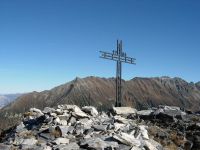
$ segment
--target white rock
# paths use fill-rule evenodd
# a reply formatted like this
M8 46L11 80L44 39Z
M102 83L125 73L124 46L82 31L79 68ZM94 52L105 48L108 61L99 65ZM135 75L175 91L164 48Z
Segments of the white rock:
M129 120L120 116L116 115L115 117L114 115L114 119L118 122L123 123L125 124L129 122Z
M63 110L61 109L56 109L55 112L57 115L62 115L63 114Z
M126 133L121 132L120 134L115 134L114 133L113 138L119 141L124 144L131 146L137 146L137 147L141 146L141 142L138 138L137 140L133 135L130 135Z
M80 120L76 122L79 123L83 125L84 129L90 129L93 123L93 121L89 119L85 118L83 119L78 119Z
M46 107L45 107L43 111L43 113L47 113L45 114L55 112L55 109L54 108Z
M148 140L149 139L148 132L146 128L147 128L147 126L141 125L140 124L139 128L143 138Z
M59 138L55 139L52 143L53 143L57 145L64 144L68 144L69 143L69 139L65 138Z
M153 110L140 110L142 111L137 111L137 115L148 116L155 111Z
M22 143L22 145L34 145L38 142L35 138L31 138L29 139L24 139Z
M121 128L125 127L126 125L122 123L114 123L114 131L116 131L120 129Z
M82 117L80 118L88 117L86 118L90 117L77 106L75 105L64 105L64 108L68 110L73 112L72 115L76 117Z
M125 115L132 114L136 114L137 110L133 108L129 107L113 107L114 114L115 113L118 115Z
M30 108L30 112L37 112L35 113L42 115L40 116L44 115L40 109L34 108Z
M52 113L49 115L55 118L57 117L57 114L56 113Z
M155 141L151 139L149 140L144 140L144 145L145 143L146 147L148 147L149 150L163 150L163 149L162 145Z
M81 108L83 109L82 110L87 113L88 113L93 116L97 116L98 114L98 112L96 108L92 106L85 106Z
M139 148L139 147L134 146L129 150L145 150L143 148Z
M56 119L54 121L55 124L60 124L60 120L61 121L59 117L56 117Z
M22 121L16 128L16 132L22 132L24 130L27 130L23 128L25 128L25 126Z
M61 137L64 137L69 133L67 132L72 133L74 129L74 127L70 126L69 126L58 126L54 129L59 132Z
M49 146L45 146L44 145L43 150L51 150L53 149Z
M60 120L59 124L64 126L68 126L66 125L68 124L66 120Z

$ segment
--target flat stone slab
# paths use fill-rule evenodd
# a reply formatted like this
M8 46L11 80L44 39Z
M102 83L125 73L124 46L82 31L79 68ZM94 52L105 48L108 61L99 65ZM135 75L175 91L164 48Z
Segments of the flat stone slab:
M92 106L85 106L81 108L83 109L82 110L87 113L88 113L93 116L97 116L98 114L98 112L96 108Z
M129 107L113 107L113 112L118 115L123 115L136 114L137 110L133 108Z
M56 139L51 143L58 145L63 144L68 144L69 143L69 139L65 138L58 138Z

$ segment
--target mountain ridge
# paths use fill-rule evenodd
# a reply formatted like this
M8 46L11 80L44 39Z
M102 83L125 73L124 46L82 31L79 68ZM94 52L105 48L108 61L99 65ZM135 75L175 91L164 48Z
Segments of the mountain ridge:
M16 119L23 113L33 107L41 109L45 107L52 107L56 106L60 104L74 104L80 106L92 105L96 107L100 110L105 110L111 108L115 103L115 78L103 78L90 76L83 78L78 78L78 77L71 81L51 89L40 92L34 92L25 94L21 96L15 101L0 110L0 121L5 121L8 116L12 116L10 122L13 123L13 116L17 116ZM161 77L145 78L136 77L128 81L122 80L122 87L123 102L124 106L130 106L140 110L150 107L155 107L159 105L170 105L177 106L193 111L200 111L200 92L199 83L190 83L180 78Z

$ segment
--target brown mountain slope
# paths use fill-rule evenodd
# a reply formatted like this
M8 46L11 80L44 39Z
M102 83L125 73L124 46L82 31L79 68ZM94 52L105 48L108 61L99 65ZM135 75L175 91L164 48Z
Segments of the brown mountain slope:
M24 95L18 98L17 100L1 110L0 113L0 119L4 118L5 121L5 114L7 114L7 118L10 114L21 113L26 111L32 107L36 107L41 109L47 106L53 107L59 104L75 104L80 106L89 105L93 105L101 109L110 108L115 102L115 79L113 78L105 79L107 78L90 77L80 79L82 78L76 78L75 80L52 89L48 91L39 92L35 92ZM182 107L187 109L191 109L195 111L200 109L200 91L199 86L185 81L179 78L160 77L162 78L135 78L131 80L127 81L123 81L123 95L124 105L132 106L138 109L151 106L156 106L161 104L168 105L174 105Z
M198 82L195 84L198 89L200 90L200 82Z

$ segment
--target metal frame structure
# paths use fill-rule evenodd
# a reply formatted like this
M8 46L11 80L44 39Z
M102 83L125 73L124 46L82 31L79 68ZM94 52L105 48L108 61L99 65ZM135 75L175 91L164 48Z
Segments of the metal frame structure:
M101 53L100 58L102 58L116 61L117 62L116 65L116 101L115 106L117 107L121 107L122 105L122 90L121 92L122 86L121 82L122 80L122 63L136 64L135 61L137 59L129 57L128 56L127 58L126 53L122 52L122 40L118 41L117 39L117 48L116 52L114 49L112 53L101 51L99 52Z

